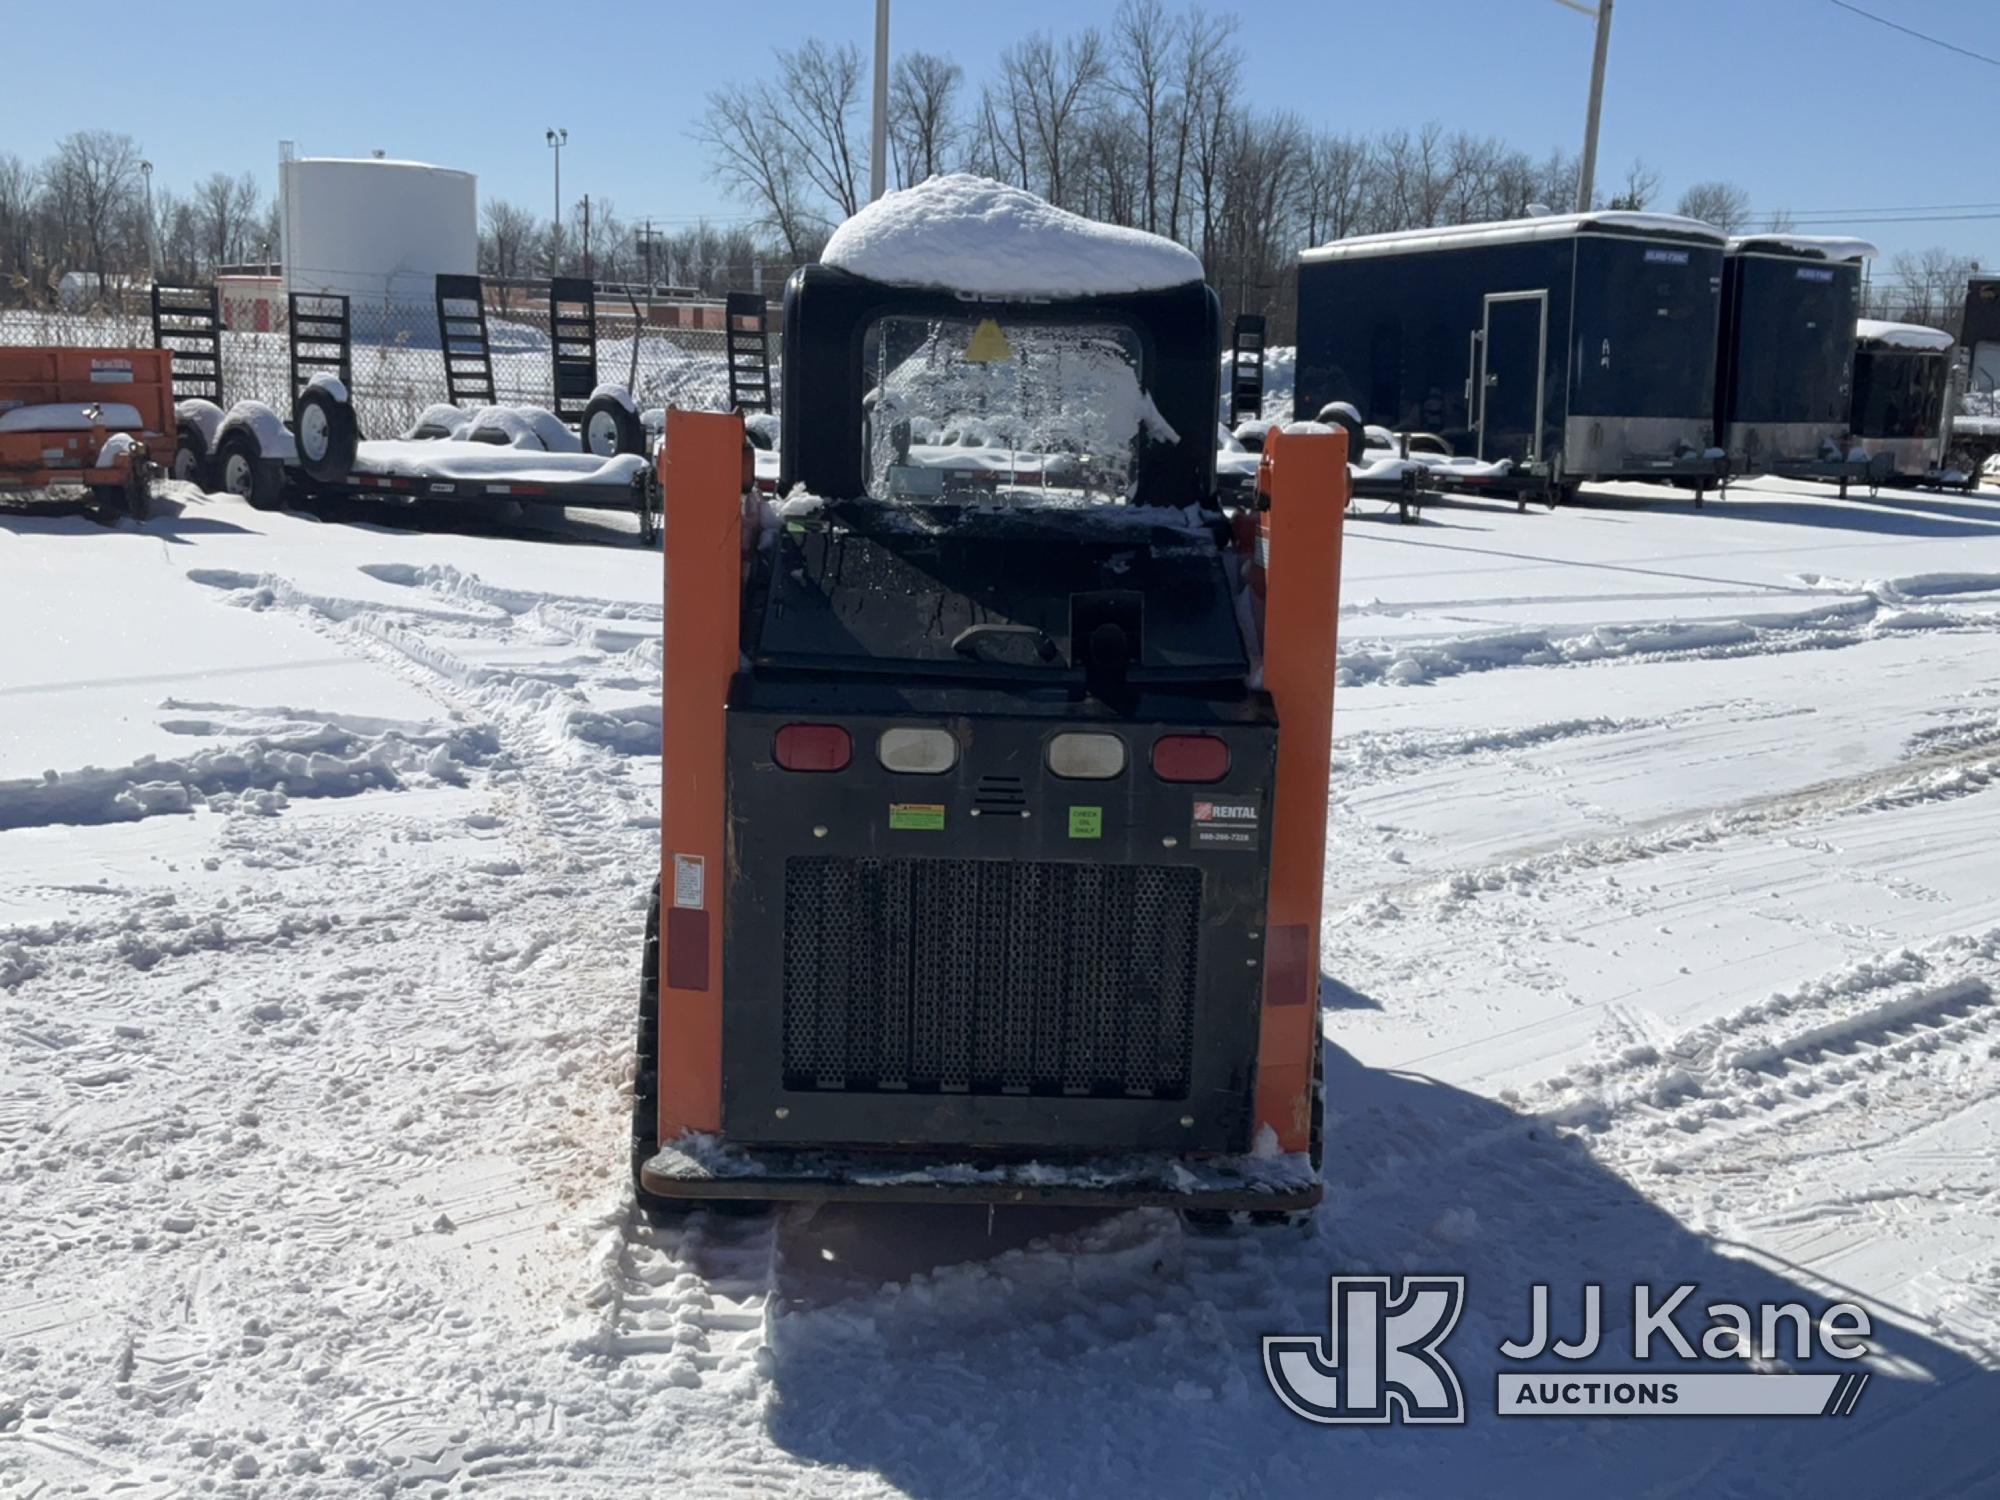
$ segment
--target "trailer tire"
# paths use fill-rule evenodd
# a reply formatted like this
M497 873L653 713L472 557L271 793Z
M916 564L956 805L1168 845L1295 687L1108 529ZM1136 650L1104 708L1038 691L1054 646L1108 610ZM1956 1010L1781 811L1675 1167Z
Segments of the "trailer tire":
M607 458L627 454L643 454L645 447L645 433L639 418L626 404L612 396L602 395L592 399L586 407L579 425L584 451L600 458Z
M1337 426L1348 435L1348 463L1358 465L1364 462L1363 453L1367 442L1365 425L1346 410L1334 411L1323 409L1319 420L1328 425Z
M151 516L151 468L143 459L134 458L125 480L119 484L90 486L93 501L108 510L122 510L133 520L143 522Z
M224 434L216 448L216 484L222 492L238 495L255 509L270 510L281 508L284 484L282 465L265 458L254 432L247 428L236 428Z
M325 481L339 480L352 470L359 438L358 427L350 402L336 397L326 386L309 386L299 397L296 421L296 438L299 463L310 478Z
M206 492L211 488L213 477L209 444L200 427L192 421L182 420L177 425L176 448L171 462L170 477L178 481L190 483Z
M650 548L656 546L659 540L660 490L656 469L650 468L640 476L636 486L640 545Z

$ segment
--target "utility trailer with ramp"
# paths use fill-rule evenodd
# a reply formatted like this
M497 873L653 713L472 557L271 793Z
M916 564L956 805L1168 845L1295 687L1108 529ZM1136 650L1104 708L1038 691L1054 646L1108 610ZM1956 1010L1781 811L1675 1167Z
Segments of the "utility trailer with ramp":
M432 407L409 432L387 440L363 438L350 394L351 320L347 297L334 294L293 294L290 311L292 415L289 421L261 401L238 401L203 437L213 443L213 482L262 508L279 507L289 491L338 498L362 498L402 504L508 502L537 507L631 511L638 517L641 542L655 541L659 508L657 478L645 452L628 451L622 430L611 453L591 452L553 412L486 404L470 410L454 404ZM476 278L439 277L437 302L449 393L467 399L494 392L483 302ZM594 399L583 415L588 433Z

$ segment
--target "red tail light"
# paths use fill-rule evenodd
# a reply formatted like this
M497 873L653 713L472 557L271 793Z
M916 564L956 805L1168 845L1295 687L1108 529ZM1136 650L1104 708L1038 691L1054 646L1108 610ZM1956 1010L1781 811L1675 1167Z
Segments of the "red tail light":
M1168 735L1156 740L1151 753L1154 773L1163 780L1171 782L1206 783L1221 780L1230 770L1230 754L1226 741L1210 735Z
M852 741L848 731L836 725L816 724L791 724L778 729L774 742L774 757L778 765L790 771L815 772L832 772L844 769L852 758Z

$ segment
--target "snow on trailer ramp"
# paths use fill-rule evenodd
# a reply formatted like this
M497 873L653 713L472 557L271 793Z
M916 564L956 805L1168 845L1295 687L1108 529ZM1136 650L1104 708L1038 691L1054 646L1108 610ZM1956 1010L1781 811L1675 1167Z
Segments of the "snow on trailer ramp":
M628 486L649 467L642 455L616 455L609 458L574 452L549 452L523 447L450 439L430 440L372 440L359 443L351 473L357 476L383 476L491 483L513 480L528 483Z

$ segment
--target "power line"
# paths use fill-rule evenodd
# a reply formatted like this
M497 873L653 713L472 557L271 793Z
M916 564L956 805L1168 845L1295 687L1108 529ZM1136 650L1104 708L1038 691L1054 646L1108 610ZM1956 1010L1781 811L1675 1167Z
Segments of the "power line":
M1983 54L1930 35L1866 10L1845 0L1827 0L1830 4L1911 37L1962 56L1993 66L2000 67L2000 59Z
M2000 212L1962 214L1849 216L1834 218L1811 218L1792 213L1792 228L1833 228L1848 225L1944 223L1970 223L2000 220ZM1768 219L1780 211L1769 211L1752 215L1752 219Z
M1972 211L1977 210L2000 210L2000 202L1981 203L1956 203L1952 204L1848 207L1835 208L1793 209L1787 211L1802 217L1827 217L1836 215L1887 214Z

